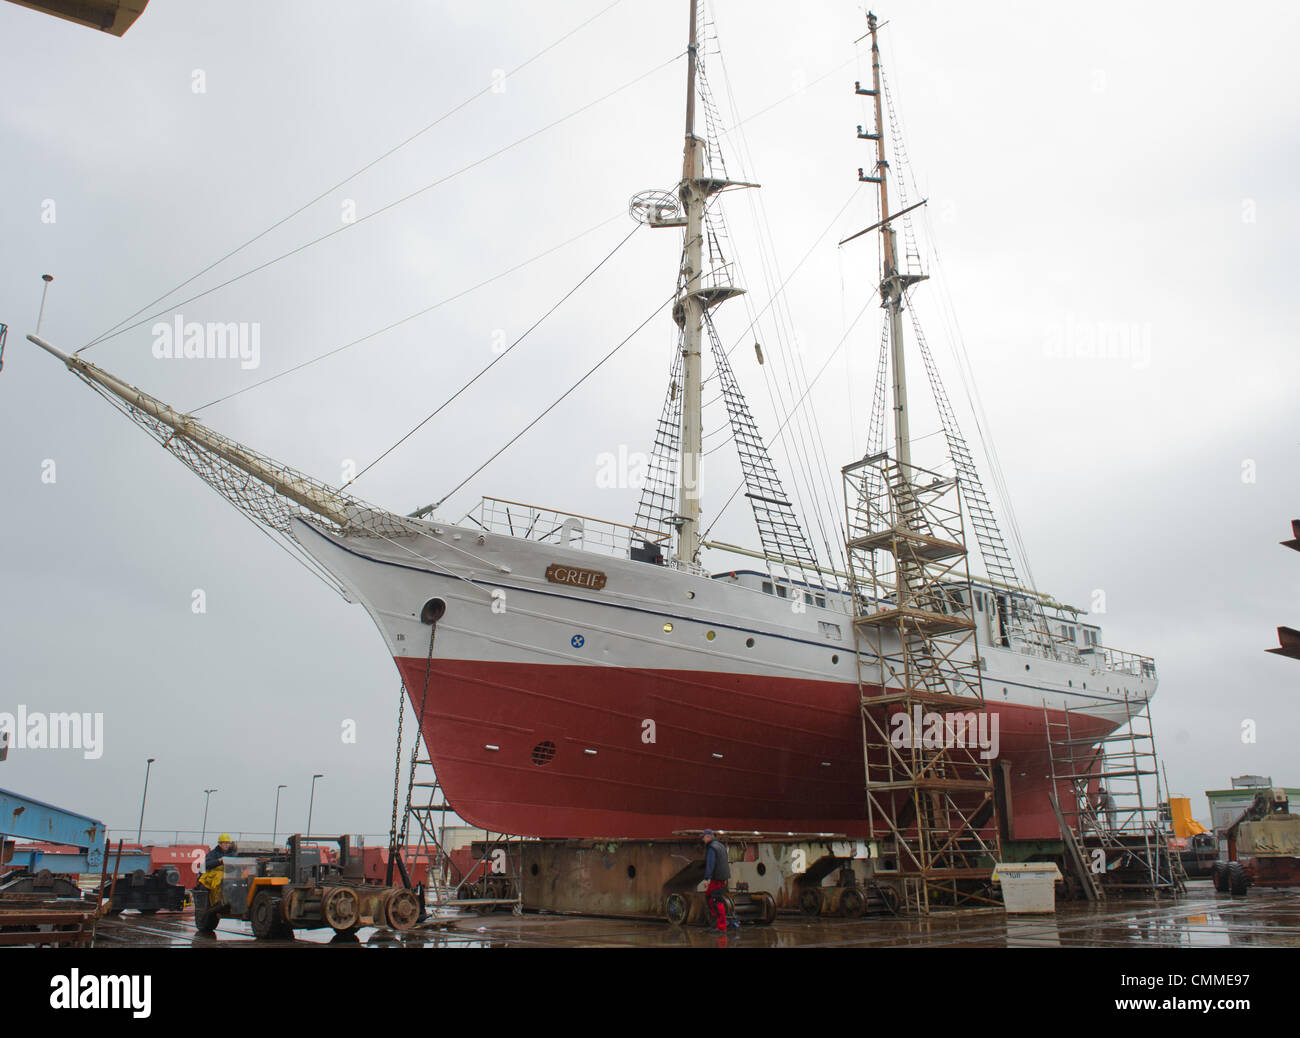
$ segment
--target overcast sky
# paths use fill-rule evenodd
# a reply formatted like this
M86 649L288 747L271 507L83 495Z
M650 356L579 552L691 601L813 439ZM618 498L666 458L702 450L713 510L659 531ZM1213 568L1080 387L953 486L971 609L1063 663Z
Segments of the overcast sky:
M195 408L503 275L383 335L200 413L215 428L332 484L374 459L569 292L633 229L625 207L637 191L672 188L680 172L686 4L647 0L480 4L312 2L193 4L154 0L123 40L0 3L0 319L11 327L0 380L0 709L103 712L104 754L14 751L0 769L0 785L85 812L134 835L146 757L155 756L145 826L164 835L201 826L205 788L215 787L208 830L269 831L277 783L286 783L279 830L305 828L311 775L317 771L316 831L387 831L399 680L375 628L23 336L35 328L43 273L54 274L42 335L76 349L495 83L438 125L140 317L179 301L184 320L258 323L261 362L156 360L150 321L93 347L84 356L182 408ZM951 299L1039 588L1086 608L1105 592L1104 641L1157 657L1161 683L1153 715L1171 783L1205 817L1204 791L1247 772L1298 785L1297 662L1265 654L1278 624L1300 625L1300 556L1277 545L1300 512L1294 328L1300 113L1294 102L1295 5L1176 3L1070 5L914 2L881 10L884 54L921 196L928 198L927 282L914 299L971 439L976 439L939 301ZM874 196L855 171L871 160L854 127L870 118L851 85L870 76L863 9L850 3L713 1L722 56L708 55L730 173L763 189L730 199L729 224L751 298L720 310L717 323L764 432L785 418L769 391L797 350L810 376L831 360L814 391L830 485L864 442L881 313L873 304L834 352L874 287L874 245L834 245L875 218ZM481 383L356 483L357 494L399 512L441 498L643 321L673 291L679 235L643 229ZM599 454L649 449L676 333L666 311L512 449L455 495L441 514L455 519L483 493L627 521L638 493L597 485ZM737 472L721 450L705 471L705 522L715 519ZM791 331L745 327L784 277ZM756 543L739 505L719 519L716 536ZM504 75L602 10L598 18L516 74ZM189 303L186 298L275 259L276 263ZM778 445L775 456L797 490L797 463ZM919 407L914 435L938 429ZM749 340L758 337L770 357L760 369ZM1098 340L1128 344L1098 357Z

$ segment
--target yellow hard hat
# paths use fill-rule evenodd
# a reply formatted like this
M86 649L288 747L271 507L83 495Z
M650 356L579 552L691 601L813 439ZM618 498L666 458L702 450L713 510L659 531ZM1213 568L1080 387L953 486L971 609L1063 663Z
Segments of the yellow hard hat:
M225 843L232 842L232 839L230 835L226 833L223 833L219 836L218 841L220 843Z

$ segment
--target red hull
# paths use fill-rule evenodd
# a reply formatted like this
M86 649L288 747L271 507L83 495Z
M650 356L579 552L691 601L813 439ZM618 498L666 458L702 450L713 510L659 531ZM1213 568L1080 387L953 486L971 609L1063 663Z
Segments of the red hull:
M684 829L712 828L777 832L834 832L857 838L869 837L863 789L862 737L856 686L839 683L737 674L447 660L434 660L421 727L432 761L449 802L466 822L496 832L543 837L656 839ZM1000 760L1010 763L1012 836L1017 839L1057 839L1058 831L1047 794L1050 784L1042 708L990 703L999 716ZM426 688L425 660L405 658L396 661L417 712ZM1075 737L1101 736L1115 727L1102 719L1071 716Z

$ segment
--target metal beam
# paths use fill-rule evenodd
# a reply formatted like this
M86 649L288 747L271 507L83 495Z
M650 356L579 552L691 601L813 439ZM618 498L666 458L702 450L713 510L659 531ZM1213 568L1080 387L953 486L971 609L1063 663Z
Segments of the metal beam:
M106 831L103 822L0 788L0 834L17 839L32 840L74 847L82 851L90 870L98 870L102 864Z
M99 872L103 864L101 847L79 854L25 850L15 852L8 864L12 866L26 866L33 874L45 869L56 874L85 874ZM152 860L149 854L123 853L120 862L114 861L112 871L118 875L126 875L138 869L147 873L152 870Z

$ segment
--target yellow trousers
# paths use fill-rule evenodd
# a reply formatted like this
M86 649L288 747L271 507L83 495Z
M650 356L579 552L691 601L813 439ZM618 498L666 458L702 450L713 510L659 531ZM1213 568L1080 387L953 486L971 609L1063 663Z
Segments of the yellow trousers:
M213 907L222 903L222 896L221 887L224 871L223 866L219 863L216 867L203 873L198 880L198 884L209 891L209 906Z

